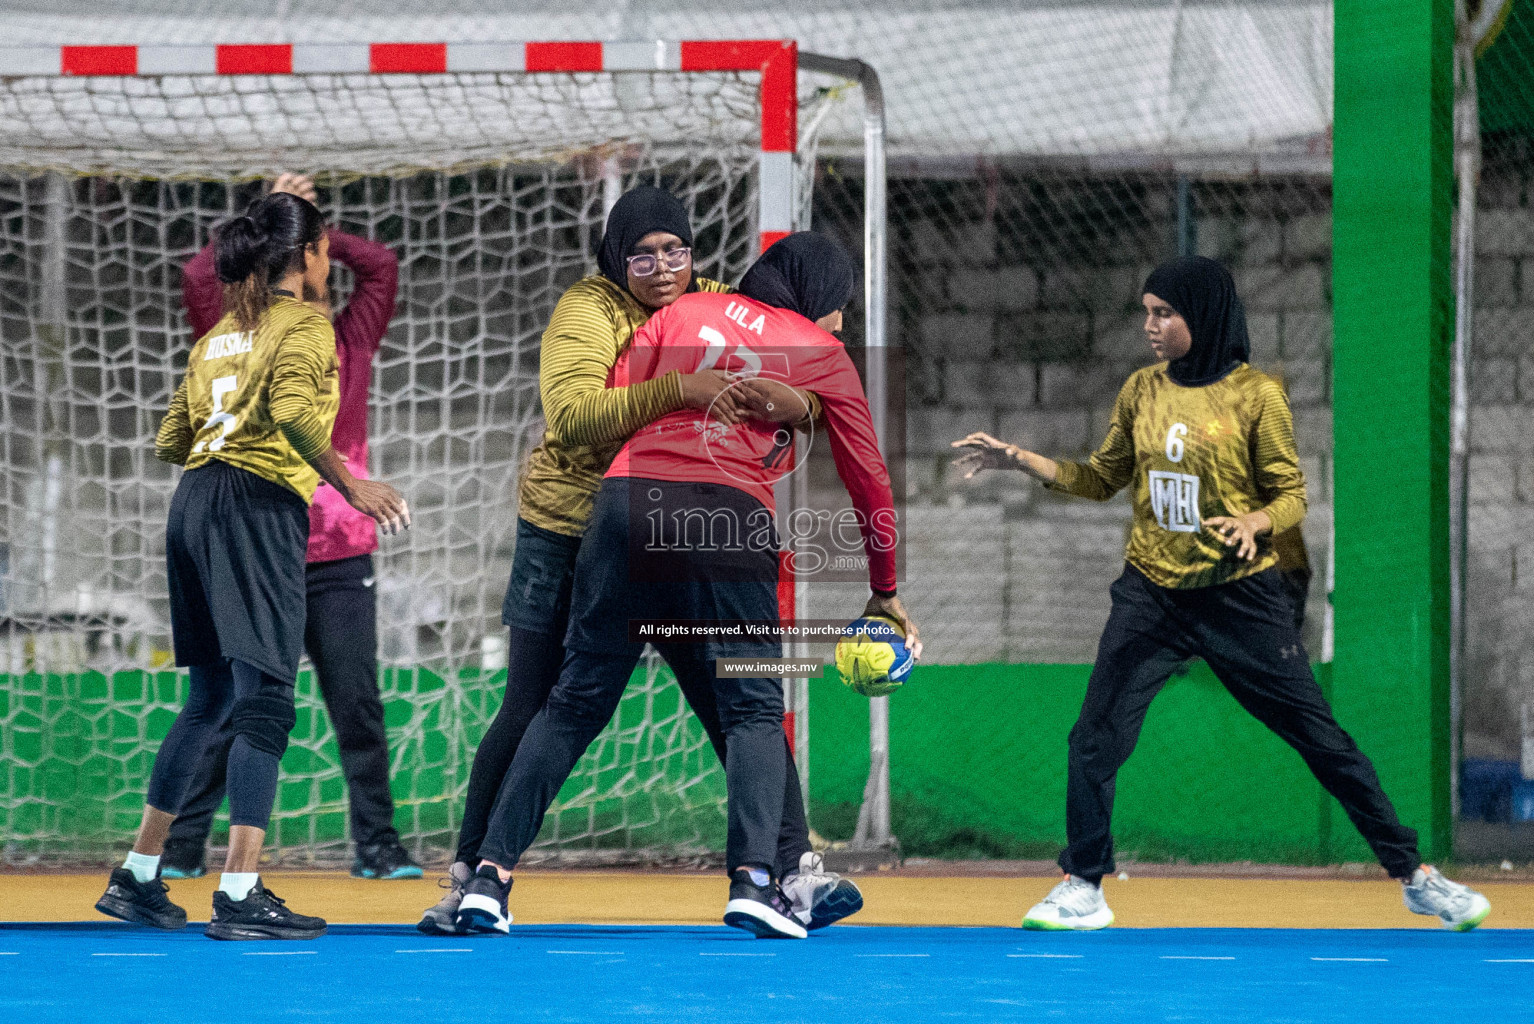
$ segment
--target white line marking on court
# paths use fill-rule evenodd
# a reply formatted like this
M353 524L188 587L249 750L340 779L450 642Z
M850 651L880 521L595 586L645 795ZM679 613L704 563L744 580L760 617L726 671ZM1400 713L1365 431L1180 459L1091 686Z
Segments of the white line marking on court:
M303 951L268 951L246 952L240 955L253 956L277 956L300 955L317 955L319 951L313 950L307 950Z
M470 948L422 948L420 949L396 949L394 952L398 954L434 953L454 953L469 952L474 951Z
M767 952L763 953L735 952L703 952L698 955L708 957L775 957L776 953Z
M1082 955L1076 954L1036 953L1016 953L1005 955L1010 958L1082 958Z
M1159 959L1168 960L1231 961L1237 959L1232 956L1206 956L1184 955L1163 955Z
M913 954L879 953L877 954L855 954L856 957L863 958L923 958L931 956L925 953Z
M100 957L163 957L169 955L165 953L130 952L98 952L90 955Z
M0 956L5 956L20 955L19 952L0 951Z
M577 950L546 950L546 953L554 955L590 955L621 956L626 954L621 951L599 951Z
M1377 962L1375 963L1389 962L1387 958L1342 957L1311 957L1311 961L1324 962Z
M1515 958L1511 959L1487 959L1483 962L1494 963L1534 963L1534 958Z

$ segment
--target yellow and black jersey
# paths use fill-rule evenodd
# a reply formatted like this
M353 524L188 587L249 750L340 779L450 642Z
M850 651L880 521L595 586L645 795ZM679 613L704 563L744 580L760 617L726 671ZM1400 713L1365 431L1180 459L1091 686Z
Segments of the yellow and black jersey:
M186 372L157 434L156 457L193 470L215 459L246 470L289 489L311 502L319 477L308 461L328 451L339 400L338 368L333 327L326 317L295 299L278 296L253 331L239 331L231 315L225 317L193 345Z
M533 451L519 490L519 515L533 525L568 536L582 535L604 474L627 438L642 425L683 407L680 379L676 373L621 389L607 387L609 371L652 312L606 278L596 274L575 283L561 296L542 339L540 359L540 391L547 429L540 445ZM727 285L703 278L694 278L699 291L729 292ZM583 444L575 438L606 438Z
M1125 558L1161 587L1187 589L1229 582L1273 567L1278 562L1270 541L1261 537L1258 556L1251 562L1241 561L1204 522L1211 517L1241 515L1263 509L1271 519L1275 536L1301 522L1307 509L1305 487L1294 440L1292 416L1281 384L1245 363L1213 385L1185 388L1170 380L1164 363L1134 372L1119 393L1106 440L1086 463L1061 461L1054 489L1103 501L1132 483L1134 516Z

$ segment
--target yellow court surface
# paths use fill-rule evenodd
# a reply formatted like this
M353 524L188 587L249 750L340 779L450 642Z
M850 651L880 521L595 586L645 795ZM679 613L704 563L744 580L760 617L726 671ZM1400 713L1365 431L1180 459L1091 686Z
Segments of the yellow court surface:
M1120 927L1371 928L1436 928L1437 920L1410 914L1402 905L1399 883L1387 880L1149 877L1105 880L1105 892ZM529 871L518 874L510 905L518 924L719 924L726 897L726 879L716 874L601 871ZM1017 926L1024 912L1048 891L1055 877L944 877L875 874L855 877L865 895L865 909L847 922L865 925ZM404 881L356 880L341 872L274 871L264 876L266 883L295 909L339 923L412 924L442 895L434 877ZM106 886L106 871L90 874L0 874L0 921L24 922L105 920L92 906ZM1473 882L1493 904L1484 928L1534 928L1534 882ZM169 882L171 898L187 908L192 921L207 919L217 873L202 878Z

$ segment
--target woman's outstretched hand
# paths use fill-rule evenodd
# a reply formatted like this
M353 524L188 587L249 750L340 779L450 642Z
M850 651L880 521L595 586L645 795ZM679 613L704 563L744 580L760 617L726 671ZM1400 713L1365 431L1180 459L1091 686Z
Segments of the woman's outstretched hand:
M1227 547L1235 547L1237 557L1249 562L1254 560L1258 552L1257 538L1271 532L1272 522L1266 512L1258 511L1234 517L1217 516L1208 518L1203 521L1205 527L1213 531Z
M964 471L964 479L970 479L984 469L1003 469L1020 471L1047 483L1054 482L1058 468L1054 461L1022 448L1001 441L984 432L974 432L959 440L951 443L951 447L965 450L952 464Z

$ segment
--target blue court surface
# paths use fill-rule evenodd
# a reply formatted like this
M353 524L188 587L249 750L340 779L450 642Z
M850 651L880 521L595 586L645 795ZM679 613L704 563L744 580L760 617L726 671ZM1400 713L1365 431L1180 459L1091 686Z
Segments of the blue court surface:
M836 927L801 941L758 941L722 927L515 926L510 937L430 939L403 925L339 925L317 942L221 943L205 939L196 924L176 934L107 924L0 925L0 1022L217 1022L346 1021L431 1023L504 1021L813 1022L1112 1021L1373 1022L1534 1020L1534 931L1439 932L1176 929L1058 935L987 928Z

